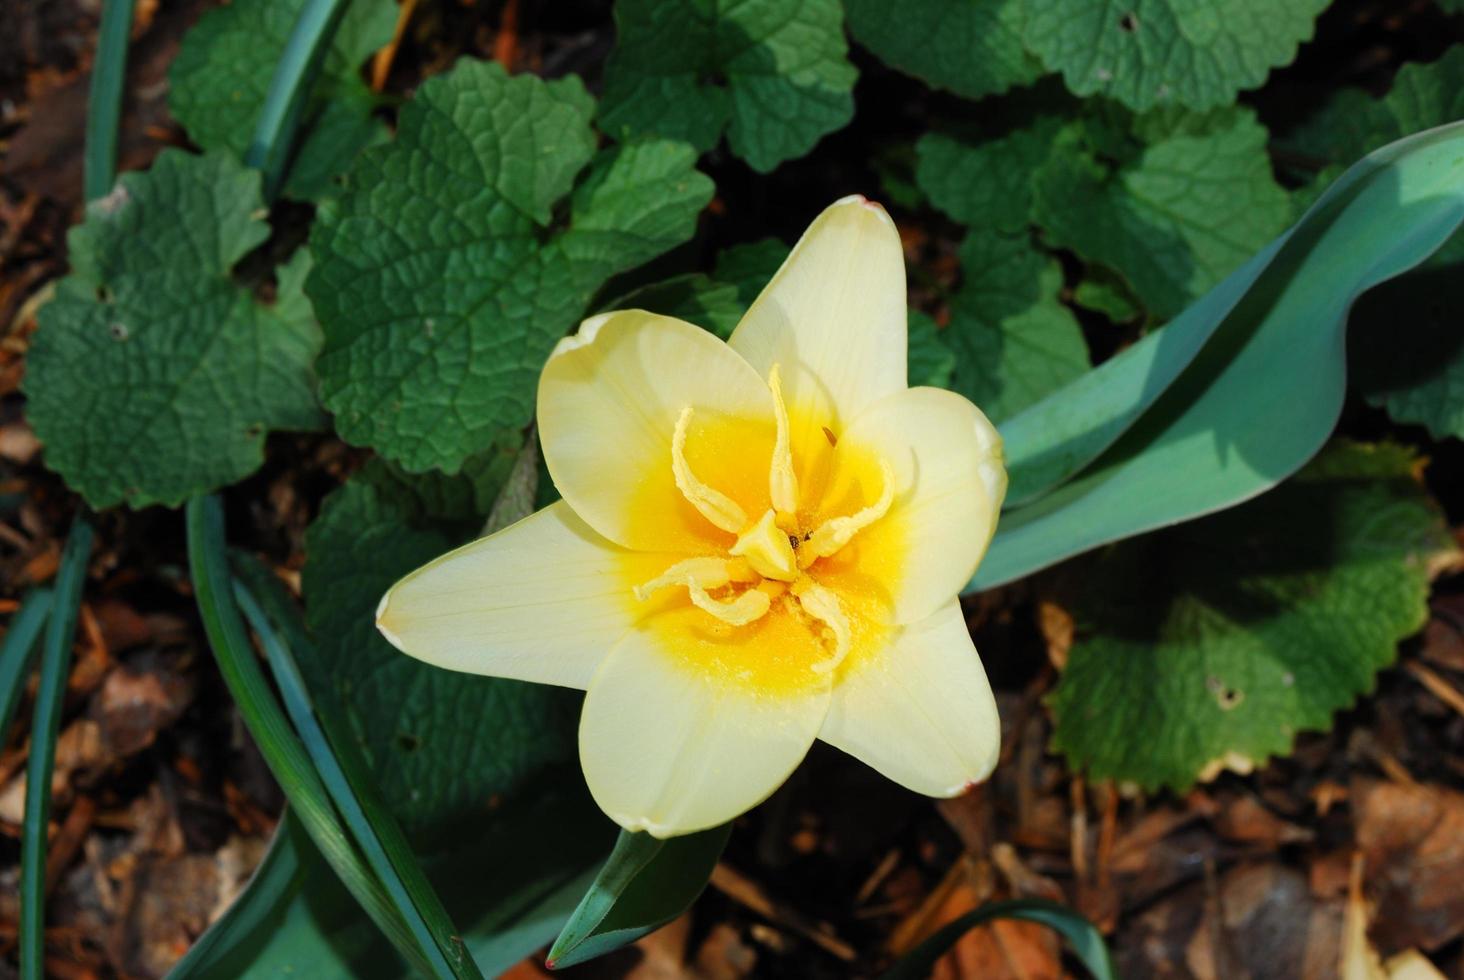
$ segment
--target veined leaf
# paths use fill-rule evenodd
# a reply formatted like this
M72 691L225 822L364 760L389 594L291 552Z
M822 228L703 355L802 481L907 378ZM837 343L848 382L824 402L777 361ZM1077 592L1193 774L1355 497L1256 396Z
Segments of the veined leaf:
M770 171L783 161L805 155L821 137L845 125L853 115L852 89L857 72L848 61L840 0L786 0L780 3L716 3L705 0L618 0L615 6L617 45L606 67L605 95L600 114L603 129L615 136L652 134L684 141L703 151L713 147L725 130L731 150L761 173Z
M306 285L326 334L319 366L322 396L344 440L372 447L414 473L437 467L453 473L497 431L527 425L539 372L552 347L581 317L593 293L615 272L640 264L690 236L696 215L711 197L711 181L693 169L694 153L685 144L657 141L630 144L599 154L570 203L568 228L555 230L552 210L595 154L591 99L576 78L547 82L529 74L509 78L500 65L462 59L452 71L426 81L402 111L395 140L359 155L340 197L323 205L312 231L311 250L318 262Z
M275 302L263 304L231 278L234 265L269 236L258 175L226 155L198 156L166 149L148 171L124 174L111 194L88 205L86 221L67 235L72 272L59 284L55 298L41 310L24 382L28 416L46 447L45 461L94 507L180 504L186 497L243 479L260 465L268 431L316 429L322 422L311 364L320 345L319 332L300 288L310 261L303 250L279 270Z
M1375 673L1397 657L1398 642L1426 623L1430 564L1455 549L1443 522L1416 475L1417 460L1405 448L1335 443L1289 481L1241 507L1116 546L1083 570L1075 607L1079 635L1051 701L1055 722L1053 745L1095 778L1129 781L1149 790L1165 785L1181 791L1227 767L1246 771L1290 750L1297 732L1329 728L1333 714L1373 688Z

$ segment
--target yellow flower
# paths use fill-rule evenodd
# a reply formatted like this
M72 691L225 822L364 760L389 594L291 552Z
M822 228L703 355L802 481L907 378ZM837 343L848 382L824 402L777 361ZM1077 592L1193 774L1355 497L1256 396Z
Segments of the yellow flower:
M443 668L587 689L578 736L582 765L596 801L620 826L664 837L721 825L768 797L821 737L914 791L951 796L989 775L998 754L999 730L993 697L956 600L990 542L1006 485L1000 436L976 406L948 390L907 387L906 291L901 241L880 205L851 196L820 214L727 342L682 321L633 309L594 316L555 349L540 378L537 411L545 462L563 499L517 524L442 557L396 583L380 603L377 626L401 651Z

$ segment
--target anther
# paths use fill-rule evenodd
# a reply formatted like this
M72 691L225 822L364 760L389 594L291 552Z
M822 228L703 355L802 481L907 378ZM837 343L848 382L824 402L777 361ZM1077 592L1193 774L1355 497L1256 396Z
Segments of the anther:
M817 559L832 555L848 544L857 533L884 516L891 507L894 497L894 478L892 470L886 462L881 459L880 464L883 487L879 499L873 504L851 515L829 519L819 526L806 540L806 546L798 551L798 561L800 568L807 568Z

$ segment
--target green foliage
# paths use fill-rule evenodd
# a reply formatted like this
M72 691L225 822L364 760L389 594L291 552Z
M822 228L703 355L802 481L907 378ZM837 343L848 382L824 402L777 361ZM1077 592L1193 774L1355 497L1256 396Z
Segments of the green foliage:
M266 97L270 80L306 0L237 0L206 12L185 38L170 69L169 108L195 143L206 150L228 150L243 159ZM299 123L304 134L294 154L284 192L288 196L314 201L335 191L334 180L363 148L386 138L386 127L371 115L378 101L359 76L360 65L392 37L398 7L389 0L350 0Z
M899 960L880 980L923 980L930 975L939 960L969 931L994 920L1009 919L1032 922L1048 926L1068 941L1074 954L1095 980L1116 980L1118 975L1099 929L1075 910L1040 899L1016 899L982 905L945 925Z
M646 833L622 830L610 855L550 949L546 962L552 968L569 967L633 942L683 913L702 892L731 835L731 823L720 827L667 840L655 838Z
M125 174L111 194L88 205L87 218L68 235L72 273L59 283L55 299L43 308L25 379L30 421L47 446L46 462L94 507L181 503L186 497L240 480L260 466L265 435L273 429L307 430L322 424L311 366L321 340L300 286L311 260L301 251L279 270L274 302L266 303L234 279L236 263L268 237L257 175L225 155L195 156L173 149L162 153L149 171Z
M599 285L615 273L641 263L689 237L696 215L711 197L711 182L692 168L693 152L683 144L656 140L629 144L595 155L591 99L576 78L547 83L533 76L508 77L499 65L463 60L452 71L425 82L401 113L396 139L359 155L340 198L324 204L312 230L311 249L318 262L306 285L326 333L319 367L322 396L345 440L371 446L415 473L435 467L454 473L494 431L528 423L539 371L554 343L576 323ZM569 201L568 227L557 227L552 213L587 163L590 170Z
M1035 250L1025 234L1014 236L972 229L961 248L963 283L950 305L950 322L941 337L956 356L952 387L972 400L995 422L1000 423L1086 372L1090 365L1087 345L1073 315L1056 297L1063 277L1056 262Z
M853 115L852 89L857 72L848 61L840 0L744 0L727 4L708 0L620 0L615 4L618 44L606 66L605 92L600 117L604 130L619 137L653 134L687 142L703 152L713 147L725 130L731 151L765 174L783 162L806 154L820 138L844 126Z
M934 319L918 310L910 310L909 314L908 355L907 369L909 386L950 387L957 360L955 353L946 342Z
M1022 30L1027 17L1024 0L907 0L898 4L880 0L844 0L851 35L887 63L938 88L972 99L1003 92L1014 86L1028 84L1044 73L1041 63L1022 45Z
M1070 130L1057 139L1043 166L1034 174L1034 219L1050 244L1070 249L1088 261L1105 265L1119 273L1153 314L1166 319L1177 314L1285 229L1290 217L1289 199L1273 178L1266 150L1267 134L1249 110L1233 109L1204 116L1141 117L1132 124L1143 141L1127 138L1117 167L1105 161L1115 141L1094 126Z
M1063 126L1061 118L1043 115L1028 126L983 142L967 142L937 131L921 138L916 147L917 156L916 181L935 206L957 221L977 228L990 228L1011 233L1025 229L1030 224L1033 205L1033 175L1053 153L1053 141Z
M1383 405L1396 421L1424 424L1435 437L1464 437L1464 343L1457 328L1464 302L1458 283L1464 268L1464 236L1456 236L1422 269L1364 299L1352 317L1350 365L1357 385L1371 403ZM1404 65L1386 96L1378 100L1355 88L1341 91L1322 110L1287 140L1292 149L1305 157L1333 165L1359 157L1412 132L1442 125L1464 116L1464 48L1452 48L1435 63ZM1319 183L1333 167L1327 166Z
M1300 42L1310 39L1315 19L1331 0L1136 0L1119 6L1104 0L1055 0L1026 3L1025 42L1049 70L1061 72L1069 89L1080 96L1103 94L1137 110L1171 104L1203 109L1230 103L1239 91L1261 85L1271 69L1291 62Z
M1404 448L1341 443L1332 446L1289 482L1249 504L1114 548L1082 571L1087 587L1076 610L1080 634L1051 702L1056 722L1054 745L1093 776L1182 789L1221 766L1261 765L1271 754L1288 752L1297 732L1329 727L1332 714L1372 688L1375 672L1394 661L1399 640L1420 628L1427 618L1428 560L1453 549L1441 519L1417 480L1415 459Z
M490 797L510 793L541 767L573 759L577 697L571 692L524 683L452 673L423 664L396 651L374 628L374 613L380 597L398 578L474 536L513 463L516 444L466 466L460 476L405 477L379 461L371 463L328 498L306 537L307 562L302 575L309 624L318 641L318 659L301 665L312 684L329 683L354 713L358 734L383 793L410 836L426 847L449 845L452 838L432 831L479 818Z

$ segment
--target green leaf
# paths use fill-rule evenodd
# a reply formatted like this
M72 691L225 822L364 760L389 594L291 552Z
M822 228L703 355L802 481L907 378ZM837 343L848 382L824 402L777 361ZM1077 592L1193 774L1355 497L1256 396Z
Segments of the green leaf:
M1051 703L1055 718L1054 745L1097 778L1115 778L1149 789L1166 786L1181 790L1225 767L1246 770L1290 749L1297 732L1329 728L1333 714L1373 687L1375 673L1396 658L1397 643L1426 622L1430 560L1454 549L1443 522L1418 481L1411 451L1395 446L1368 446L1343 442L1330 447L1295 477L1249 504L1114 548L1082 572L1087 586L1075 609L1080 632Z
M1073 291L1073 303L1079 306L1102 314L1115 322L1122 323L1140 318L1143 314L1142 308L1126 284L1120 277L1100 265L1088 269Z
M44 975L44 932L45 888L49 819L55 754L81 598L94 537L92 528L83 517L74 520L57 572L54 600L44 618L45 632L26 768L21 841L19 897L20 911L18 938L20 976L28 980L40 980Z
M663 840L646 833L622 831L611 854L560 933L548 955L546 963L552 970L572 966L629 944L676 918L692 904L705 887L733 829L731 823L702 832Z
M1075 318L1056 298L1063 279L1057 262L1035 250L1026 235L1012 236L973 228L960 249L964 281L950 305L950 321L941 338L956 356L952 387L969 398L995 422L1006 419L1083 374L1090 367L1088 348Z
M943 334L930 316L918 311L910 311L908 318L908 382L911 387L919 386L950 387L957 360L956 355L942 338Z
M979 907L947 924L909 953L882 976L880 980L922 980L929 977L937 962L963 936L970 930L993 920L1006 918L1034 922L1048 926L1068 940L1075 954L1095 980L1115 980L1118 976L1101 934L1095 926L1072 909L1043 900L1025 899L990 903Z
M1024 0L907 0L898 4L879 0L844 0L851 35L888 64L931 85L974 99L1003 92L1012 87L1028 84L1044 73L1041 63L1024 49L1022 37L1026 14Z
M1149 140L1131 159L1116 166L1104 161L1091 131L1067 129L1035 177L1034 217L1050 244L1072 250L1087 261L1107 265L1123 276L1143 303L1160 318L1173 317L1284 230L1291 215L1288 195L1274 180L1266 150L1267 133L1249 110L1235 109L1204 117L1182 116L1161 120L1140 118L1134 123Z
M1300 43L1311 38L1315 19L1331 0L1212 0L1200 4L1189 0L1135 0L1118 6L1106 0L1051 0L1026 4L1025 44L1050 70L1061 72L1069 89L1079 96L1106 95L1138 111L1169 103L1203 109L1231 102L1239 91L1262 85L1271 69L1291 62Z
M149 171L125 174L113 192L88 206L86 220L67 236L72 272L58 286L56 297L42 309L25 381L28 417L46 446L46 462L96 509L114 505L179 504L188 496L241 480L260 466L265 435L272 430L308 430L322 425L310 366L321 341L299 286L310 259L301 251L279 271L275 303L264 304L232 278L233 265L268 237L257 175L225 155L196 156L167 149Z
M329 688L310 693L294 657L314 658L317 652L305 632L302 615L270 571L247 555L236 555L235 599L263 649L286 710L338 812L403 922L438 976L474 980L482 977L383 799L366 762L348 731L342 710Z
M740 320L747 305L741 299L736 285L719 282L699 272L674 277L635 290L603 305L602 310L640 309L678 318L697 325L724 339L728 338Z
M206 150L227 150L242 159L247 151L275 69L307 0L237 0L205 13L186 36L170 69L169 107L194 142ZM359 76L360 65L391 39L397 14L396 5L388 0L350 0L298 124L304 134L294 154L283 193L291 197L314 201L335 191L334 180L361 150L386 138L386 127L371 115L378 101Z
M781 241L773 238L766 238L756 242L740 244L723 250L717 257L713 275L717 281L736 286L738 297L744 309L750 306L780 268L790 253L790 248Z
M1102 544L1234 505L1278 483L1315 454L1335 426L1345 390L1344 328L1347 312L1358 294L1421 263L1455 232L1464 216L1464 124L1421 133L1374 153L1347 171L1292 230L1265 248L1186 313L1002 426L1012 480L1008 510L971 589L1001 584ZM1088 472L1054 490L1086 464Z
M618 0L614 8L619 39L605 69L605 90L600 115L604 130L619 137L652 134L684 141L703 151L711 149L725 130L731 151L760 172L767 173L784 161L805 155L821 137L844 126L853 116L852 88L857 72L848 61L840 0L789 0L779 3L718 4L710 0Z
M412 472L440 468L453 473L497 430L522 427L530 419L538 374L553 345L575 324L604 279L686 240L713 187L692 168L693 153L682 144L650 140L602 153L571 203L568 230L552 229L553 207L570 192L576 175L593 157L592 102L576 78L547 83L529 74L509 78L500 65L462 60L453 71L426 81L401 113L396 139L359 155L341 197L323 205L312 231L311 248L318 264L306 284L327 338L319 363L322 396L344 440L376 449Z
M404 477L375 460L327 499L306 537L307 560L301 576L309 624L318 642L318 657L303 666L312 685L328 685L352 711L356 735L371 762L378 785L411 838L426 850L452 845L454 832L468 832L487 815L490 798L508 796L543 767L574 760L578 694L563 689L445 671L419 662L394 649L374 628L375 611L381 596L398 578L475 536L515 457L512 449L494 454L491 464L475 463L479 477Z
M1464 350L1457 324L1464 309L1464 295L1457 286L1464 268L1464 236L1456 235L1421 269L1364 297L1353 312L1351 332L1354 345L1348 360L1357 386L1372 404L1383 405L1396 421L1425 424L1436 438L1464 436ZM1370 151L1407 133L1453 121L1464 114L1464 48L1452 48L1435 63L1404 65L1386 96L1378 100L1359 90L1344 90L1287 141L1293 152L1330 164L1323 171L1323 178L1335 164Z
M34 657L39 648L37 642L44 628L51 610L52 594L50 589L42 588L29 591L7 625L0 647L0 739L7 738L13 713L24 690Z
M922 137L916 146L917 158L916 180L933 205L962 224L1014 233L1024 230L1030 222L1033 208L1033 176L1053 153L1053 143L1065 123L1059 117L1043 116L1030 125L996 138L976 142L937 132Z
M191 497L185 509L190 571L199 612L219 671L250 734L298 817L342 885L404 958L423 974L437 975L392 902L350 838L302 742L286 718L258 664L233 596L226 551L223 508L216 496Z

